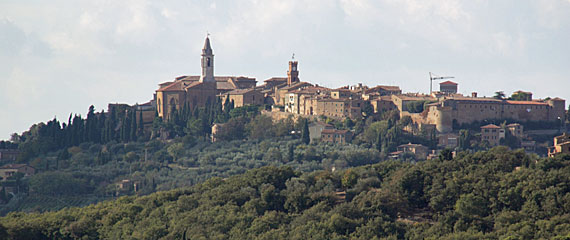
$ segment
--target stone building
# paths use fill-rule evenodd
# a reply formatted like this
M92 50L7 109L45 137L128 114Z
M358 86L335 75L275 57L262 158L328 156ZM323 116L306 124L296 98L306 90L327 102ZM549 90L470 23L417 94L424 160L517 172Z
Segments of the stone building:
M393 102L391 96L380 96L380 97L369 101L373 107L375 113L384 112L398 109L394 103Z
M354 119L362 116L361 114L364 101L360 99L340 99L325 98L321 99L317 99L316 102L317 106L316 107L315 115L320 115L339 119L344 118L350 118Z
M506 130L508 130L512 136L519 138L523 138L524 137L524 133L523 129L524 129L522 125L517 123L511 123L513 124L509 124L506 126Z
M378 85L378 86L365 90L365 94L379 93L378 94L379 96L383 96L398 95L403 93L399 87L400 86L394 86Z
M305 88L296 90L290 91L287 95L285 103L285 111L292 113L309 115L313 115L314 110L313 101L314 98L327 95L330 89L324 87L316 86L310 86Z
M397 147L397 152L399 153L403 153L410 152L415 154L416 158L420 159L424 159L427 157L429 148L420 144L415 144L407 143L409 144L404 144Z
M264 96L261 91L253 88L247 89L239 89L233 90L222 95L221 96L222 103L224 103L228 97L229 101L234 101L234 107L241 107L247 105L264 105Z
M446 82L442 82L438 85L440 85L440 92L448 94L456 94L457 92L457 90L458 84L454 82L450 81L444 81Z
M352 137L352 133L350 131L346 130L328 129L323 129L321 133L321 141L325 142L334 143L344 144L349 143Z
M200 76L182 76L175 79L175 81L161 83L155 94L156 104L156 108L159 117L168 120L170 114L173 109L179 109L185 105L187 105L192 109L196 107L202 107L208 104L213 104L216 100L217 95L237 89L255 88L256 82L255 78L229 76L223 77L218 77L214 76L214 56L208 36L202 50L201 65L202 72Z
M309 129L310 140L312 141L315 139L320 139L322 131L326 129L333 129L335 128L331 125L326 123L320 122L316 121L318 122L311 122L308 127Z
M498 146L500 143L500 139L505 138L505 130L498 126L493 124L487 124L489 125L482 126L481 129L481 141L487 141L492 146Z
M550 122L563 121L565 118L565 100L558 98L548 100L518 101L489 98L457 97L443 97L436 103L429 104L426 113L417 114L412 116L413 122L420 122L430 124L434 124L439 132L449 132L453 130L453 126L457 126L464 123L469 124L478 121L506 119L522 122L532 121L537 122Z
M558 136L554 137L554 142L553 146L548 148L548 155L549 157L553 157L560 154L570 154L570 137L567 133L563 133L563 135Z
M436 101L437 99L433 97L428 95L414 94L403 94L401 95L392 95L391 98L393 103L397 108L400 112L407 112L408 110L408 103L420 101Z
M21 173L25 175L23 176L30 176L35 174L36 170L36 169L26 164L8 164L1 167L0 168L0 175L1 181L6 181L6 179L10 177L15 175L17 173Z

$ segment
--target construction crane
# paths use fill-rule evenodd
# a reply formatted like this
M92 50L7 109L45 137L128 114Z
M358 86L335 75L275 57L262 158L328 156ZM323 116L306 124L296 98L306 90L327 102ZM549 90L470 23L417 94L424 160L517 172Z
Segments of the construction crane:
M440 77L430 72L429 71L430 83L430 90L429 94L433 93L432 92L432 82L435 80L439 80L448 79L455 78L452 76L446 76Z

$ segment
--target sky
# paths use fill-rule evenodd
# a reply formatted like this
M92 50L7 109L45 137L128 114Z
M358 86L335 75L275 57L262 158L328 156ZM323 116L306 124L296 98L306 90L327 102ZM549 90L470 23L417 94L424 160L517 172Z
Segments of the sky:
M94 105L97 111L107 110L107 103L126 103L131 104L148 102L160 83L182 75L200 75L200 52L208 32L215 55L215 75L256 77L259 83L272 76L286 76L287 64L293 54L298 61L301 80L336 88L361 83L371 86L382 85L398 85L406 92L429 92L429 71L441 76L454 76L461 94L478 92L480 96L492 96L497 91L503 91L508 95L517 90L532 91L535 98L556 97L570 99L570 0L274 0L174 0L158 1L136 0L0 0L0 139L9 139L11 134L25 132L32 124L49 121L55 117L65 122L71 113L85 116L90 105Z

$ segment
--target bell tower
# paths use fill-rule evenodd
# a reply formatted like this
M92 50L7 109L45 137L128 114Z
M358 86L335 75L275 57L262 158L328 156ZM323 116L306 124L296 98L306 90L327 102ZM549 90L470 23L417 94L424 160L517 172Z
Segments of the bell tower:
M289 86L300 81L298 77L299 73L297 68L298 62L293 60L291 61L289 61L289 69L287 73L287 83Z
M209 35L206 38L204 46L202 50L202 54L201 63L202 73L199 81L202 82L214 82L215 84L214 73L214 56L213 51L210 44Z

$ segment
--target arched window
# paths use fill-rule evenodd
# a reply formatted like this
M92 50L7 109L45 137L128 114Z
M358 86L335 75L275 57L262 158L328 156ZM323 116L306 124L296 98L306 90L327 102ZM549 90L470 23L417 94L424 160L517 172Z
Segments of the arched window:
M211 65L211 61L209 57L206 59L207 63L207 67L210 67Z

